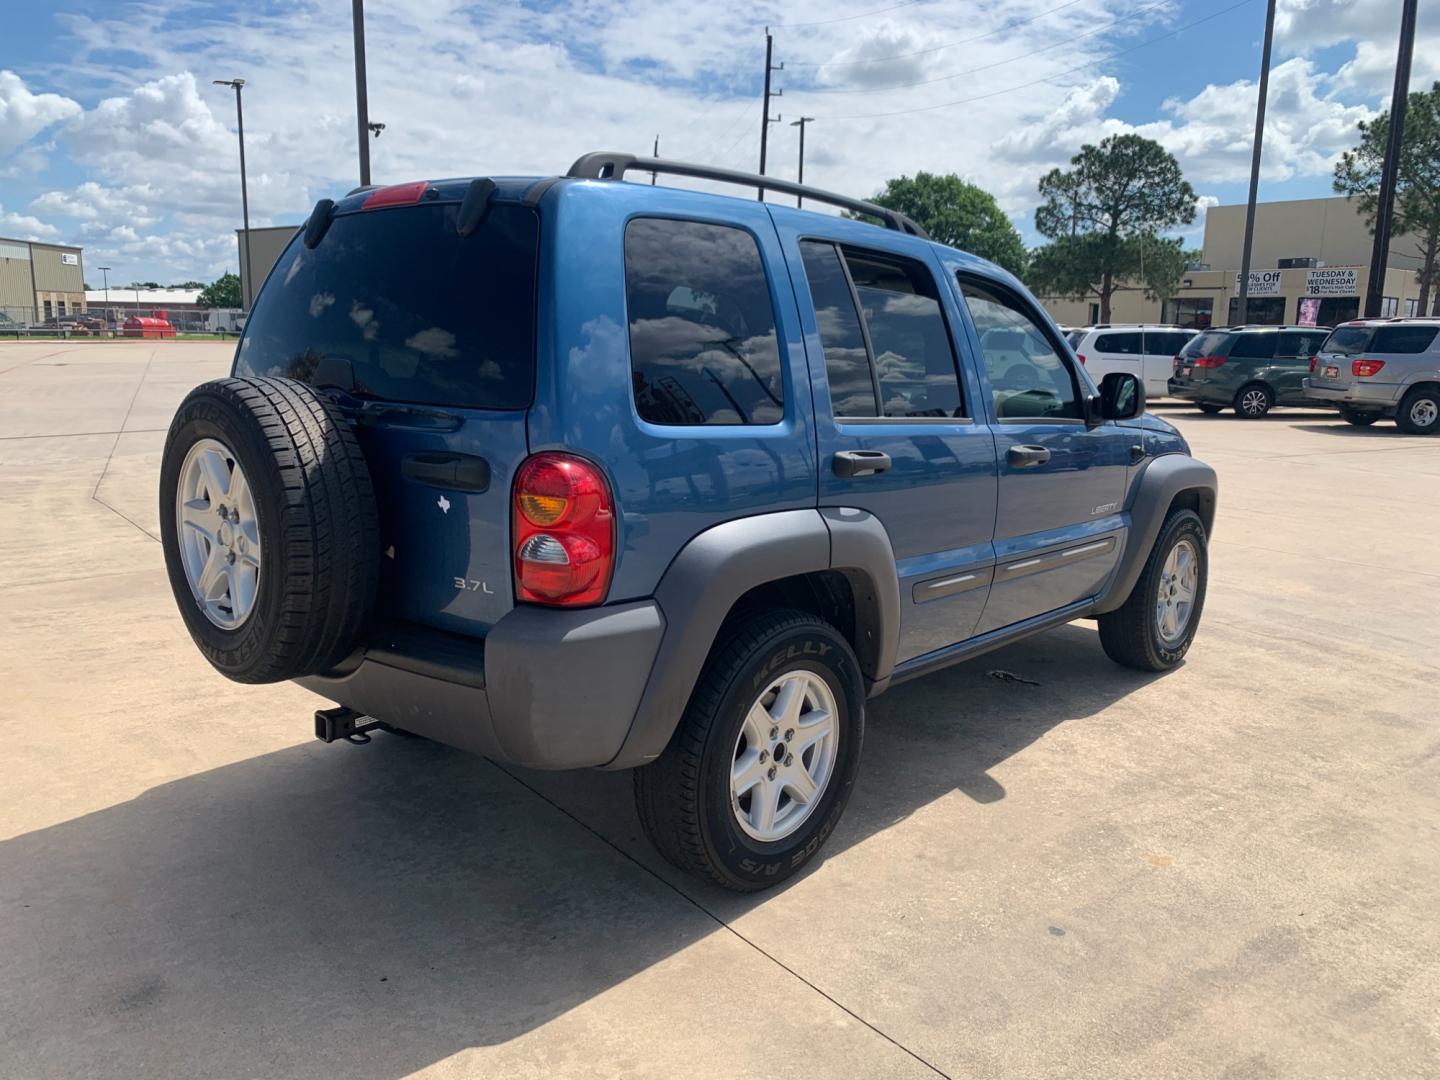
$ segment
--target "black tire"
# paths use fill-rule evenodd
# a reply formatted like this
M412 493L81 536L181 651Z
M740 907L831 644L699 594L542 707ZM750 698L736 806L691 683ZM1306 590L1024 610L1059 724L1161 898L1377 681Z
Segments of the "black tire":
M1201 412L1208 415L1216 415L1223 411L1224 406L1211 403L1201 403L1197 405Z
M352 650L375 601L379 566L378 519L371 479L355 436L334 405L305 384L282 378L227 378L200 385L184 399L169 429L162 459L159 501L163 548L173 595L194 642L213 666L228 678L245 683L269 683L321 672L333 667ZM210 620L192 592L183 564L177 530L177 497L182 466L191 447L200 439L214 439L230 450L249 483L262 552L252 612L235 629L225 629Z
M1381 418L1381 413L1375 412L1360 411L1348 406L1338 406L1338 414L1345 422L1358 427L1367 427L1372 425Z
M1415 435L1429 435L1440 431L1440 391L1433 387L1417 387L1406 394L1400 404L1395 419L1397 427L1404 433ZM1421 417L1428 417L1428 422L1419 421Z
M802 868L824 844L844 811L858 770L864 725L864 688L857 661L847 640L830 624L796 609L755 613L728 626L715 646L667 750L658 760L634 771L635 802L643 828L660 853L675 866L736 891L753 891L779 884ZM766 688L760 684L800 669L822 677L837 705L838 754L814 809L790 835L771 843L759 841L743 831L730 802L730 772L747 712Z
M1273 407L1275 399L1273 391L1267 384L1256 382L1244 386L1237 392L1233 401L1233 407L1236 414L1245 419L1263 419Z
M1208 575L1208 552L1204 524L1192 510L1174 510L1164 524L1142 572L1123 607L1098 617L1100 640L1106 654L1116 663L1142 671L1157 672L1170 669L1181 661L1191 645L1203 611ZM1195 597L1182 638L1167 642L1161 635L1155 610L1166 560L1176 546L1187 539L1196 553L1198 569Z

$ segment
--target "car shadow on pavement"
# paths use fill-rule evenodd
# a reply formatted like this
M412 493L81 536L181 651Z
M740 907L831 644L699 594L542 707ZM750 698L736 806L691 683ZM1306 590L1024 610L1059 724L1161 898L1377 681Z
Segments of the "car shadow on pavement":
M716 921L699 905L717 893L680 877L641 872L646 856L628 856L639 836L624 773L520 774L523 784L490 763L425 741L378 735L369 746L303 744L154 787L134 800L0 843L1 1074L19 1076L149 1076L387 1078L402 1076L470 1047L502 1044L573 1009L716 931ZM1093 718L1150 679L1110 664L1088 627L1070 626L892 691L873 702L860 781L828 853L843 852L956 789L982 805L1007 794L989 772L1058 725ZM768 902L762 895L724 899L726 917ZM587 827L577 829L555 806L563 807Z
M1392 420L1380 420L1370 426L1363 427L1350 424L1335 417L1331 423L1305 423L1293 425L1297 431L1314 432L1362 439L1367 438L1394 439L1405 434L1399 431Z

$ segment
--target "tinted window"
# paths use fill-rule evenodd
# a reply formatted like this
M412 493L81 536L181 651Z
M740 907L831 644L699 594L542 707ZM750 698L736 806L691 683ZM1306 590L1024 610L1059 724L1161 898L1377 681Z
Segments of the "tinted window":
M1231 359L1267 359L1275 357L1278 335L1273 332L1238 334L1231 347L1229 355Z
M1097 352L1131 355L1139 355L1142 351L1142 340L1140 332L1132 333L1117 333L1103 334L1096 338L1095 347Z
M1083 330L1073 330L1068 333L1066 340L1072 349L1077 348L1080 342L1086 334Z
M625 241L626 281L633 384L638 413L647 421L660 424L773 424L783 419L783 391L774 315L763 264L754 237L740 228L664 219L635 219L627 227Z
M311 383L318 377L361 396L393 401L504 409L528 407L533 391L537 219L530 209L501 205L493 207L479 230L465 238L456 235L457 204L429 204L340 215L313 251L295 239L283 253L260 294L248 322L236 364L238 375L283 375Z
M1081 417L1079 398L1070 371L1035 319L1018 300L997 289L961 277L962 291L980 340L982 356L992 390L996 414L1000 418Z
M1316 354L1326 335L1326 331L1317 329L1312 331L1286 332L1278 335L1279 340L1276 349L1276 356L1281 358L1308 359Z
M1218 355L1222 356L1226 355L1230 345L1232 335L1222 331L1201 333L1193 338L1183 349L1182 354L1187 357L1192 357Z
M1324 342L1321 351L1339 353L1343 355L1354 355L1368 348L1372 335L1372 328L1361 326L1359 327L1342 327L1334 330Z
M839 253L832 244L808 241L800 245L813 302L822 346L833 415L843 417L878 415L876 393L861 325Z
M963 415L954 356L933 278L920 265L846 250L845 255L869 334L884 417L955 417Z
M1399 354L1417 354L1428 350L1436 338L1437 327L1420 324L1384 326L1376 329L1373 344L1369 347L1378 353Z
M1179 353L1195 335L1181 331L1146 331L1144 351L1150 355L1166 355L1173 356Z

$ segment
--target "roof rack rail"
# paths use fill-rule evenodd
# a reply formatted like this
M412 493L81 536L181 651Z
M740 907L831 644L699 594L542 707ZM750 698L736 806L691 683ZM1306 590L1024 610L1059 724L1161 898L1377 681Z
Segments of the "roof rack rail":
M740 171L657 158L641 157L621 152L590 152L577 159L565 175L570 178L620 180L630 170L691 177L792 194L880 219L887 228L924 239L930 239L924 229L906 215L876 204L790 181Z

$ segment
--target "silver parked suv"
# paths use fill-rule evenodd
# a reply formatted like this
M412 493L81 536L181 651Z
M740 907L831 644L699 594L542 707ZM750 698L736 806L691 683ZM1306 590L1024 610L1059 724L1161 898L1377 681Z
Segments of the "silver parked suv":
M1354 320L1334 329L1310 363L1311 376L1304 383L1306 397L1336 405L1343 420L1358 426L1368 426L1383 417L1392 417L1401 431L1411 434L1432 434L1440 430L1440 317Z

